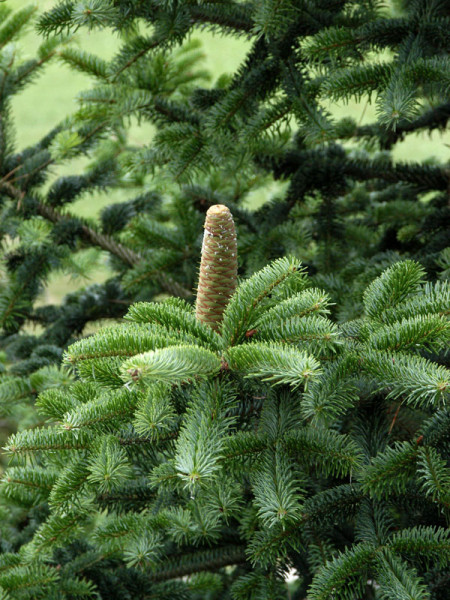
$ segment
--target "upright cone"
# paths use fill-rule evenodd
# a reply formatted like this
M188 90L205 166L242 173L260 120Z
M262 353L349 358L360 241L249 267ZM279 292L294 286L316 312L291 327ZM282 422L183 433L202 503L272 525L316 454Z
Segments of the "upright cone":
M223 205L212 205L207 212L205 224L196 306L196 316L198 320L208 325L216 331L220 328L223 313L237 285L237 245L235 228L232 216L228 208Z

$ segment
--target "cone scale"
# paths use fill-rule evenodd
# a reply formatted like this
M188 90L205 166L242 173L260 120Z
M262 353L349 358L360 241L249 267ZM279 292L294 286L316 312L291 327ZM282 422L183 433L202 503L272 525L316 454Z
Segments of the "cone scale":
M208 325L218 332L222 320L222 316L230 298L236 289L237 281L237 248L236 233L233 218L228 208L223 205L213 205L208 209L206 216L198 287L196 305L196 316L198 320Z

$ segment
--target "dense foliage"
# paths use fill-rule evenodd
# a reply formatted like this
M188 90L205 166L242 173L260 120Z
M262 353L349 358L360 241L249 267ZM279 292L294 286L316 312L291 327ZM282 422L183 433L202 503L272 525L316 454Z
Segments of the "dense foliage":
M90 2L82 14L76 2L65 0L40 19L40 30L48 34L83 27L135 32L109 63L83 52L64 53L66 62L96 78L96 86L81 96L82 105L74 122L102 127L132 114L158 128L152 143L125 156L126 173L139 177L172 176L197 207L217 203L241 203L256 180L272 177L285 183L279 196L249 221L236 214L246 233L241 232L241 259L250 263L250 272L286 252L303 253L302 258L323 274L338 271L341 279L334 286L352 281L367 265L399 260L388 252L415 254L434 272L442 250L448 245L448 174L443 165L414 162L396 164L391 157L398 144L421 132L444 130L449 119L448 77L449 17L444 3L437 0L398 2L389 9L376 1L316 1L266 0L258 2L142 1ZM200 28L251 41L251 47L239 69L229 77L222 76L210 87L197 86L188 95L167 97L159 91L159 80L168 72L157 63L160 52L184 42ZM378 121L362 125L349 116L338 121L329 110L329 102L375 101ZM249 256L256 245L260 256ZM257 243L263 234L266 244Z
M220 2L108 0L63 1L39 18L38 29L47 37L33 60L22 61L13 44L36 10L28 7L11 16L6 5L1 6L0 48L2 53L0 186L5 275L0 297L0 321L8 361L15 361L8 380L0 389L4 413L42 388L44 378L54 384L62 379L55 369L65 348L92 323L105 318L120 318L133 300L149 300L164 292L193 301L202 218L210 204L223 203L233 209L240 240L240 274L248 276L274 258L290 253L302 260L317 284L332 295L338 320L358 317L362 310L362 293L371 279L403 256L419 259L432 277L449 267L448 170L436 163L395 163L389 153L398 143L416 132L444 129L448 119L448 71L446 64L449 24L444 5L436 0L399 4L389 10L374 1L265 2ZM80 109L31 148L16 150L9 106L16 95L54 57L93 77L96 86L80 95ZM190 36L201 28L250 41L252 46L237 72L208 85L208 74L200 67L201 53ZM109 254L113 276L106 282L67 296L62 305L38 306L39 295L52 273L63 270L80 275L99 262L100 251ZM105 208L98 224L70 214L70 203L94 190L133 185L143 188L136 198ZM112 30L121 34L123 42L110 62L76 48L67 37L80 28ZM351 119L335 120L323 100L369 99L374 95L379 114L378 122L360 126ZM153 125L157 132L149 145L139 149L126 142L131 117ZM89 155L90 163L85 173L51 179L51 167L79 155ZM268 197L267 186L275 178L282 184L256 212L243 207L249 198ZM30 322L42 333L30 335ZM32 376L45 367L44 376Z
M0 76L0 176L2 259L3 264L0 294L0 321L3 349L10 364L7 375L0 382L0 400L2 416L17 411L17 406L45 388L66 383L66 375L58 368L64 348L91 324L103 319L121 317L133 299L150 299L161 293L192 298L200 240L200 221L182 198L174 198L171 206L165 206L161 193L143 189L138 196L126 202L108 206L102 211L100 223L73 215L67 207L81 197L118 184L120 180L118 157L126 147L125 130L118 124L109 124L108 137L101 127L86 125L69 131L67 123L58 124L36 145L20 151L15 146L11 107L15 97L45 66L47 62L70 52L67 38L51 38L38 49L35 59L23 61L15 43L25 26L33 19L36 9L29 7L12 14L3 3L0 7L0 46L2 70ZM39 303L40 295L53 274L68 274L81 280L79 291L66 296L61 305ZM199 54L194 43L167 60L173 66L172 83L178 91L177 76L187 89L188 81L203 77L195 68ZM51 168L85 153L92 159L84 173L53 178ZM86 276L94 276L106 253L109 258L110 278L104 283L85 286ZM118 235L138 213L140 221L127 232L129 244L122 243ZM161 81L161 90L165 85L168 96L174 91L166 81ZM145 257L152 253L151 265Z
M20 552L3 554L0 584L6 590L21 591L17 597L71 597L71 593L88 596L95 588L102 598L286 598L286 571L293 567L300 577L295 597L317 599L358 597L439 598L446 588L450 558L448 436L450 372L429 353L445 348L450 339L450 290L448 284L425 284L422 266L412 261L399 262L370 284L364 295L364 317L338 326L328 318L330 297L311 283L296 259L281 258L240 284L213 328L180 299L132 305L124 323L104 329L70 346L64 360L73 370L71 385L42 392L37 401L38 410L51 424L13 435L6 449L18 462L6 472L3 494L22 508L48 504L51 513ZM224 264L220 252L210 252L202 265L204 295ZM205 243L223 244L222 227L206 224ZM222 300L212 292L207 303L212 307Z
M399 163L394 158L397 147L419 133L444 131L450 114L448 54L450 22L446 5L439 0L419 0L383 5L375 0L259 0L254 2L183 0L61 0L37 20L43 41L34 59L22 60L16 45L23 28L35 18L36 9L26 7L15 13L0 2L0 198L3 268L0 295L1 358L0 413L20 419L19 405L36 399L37 414L30 410L7 446L12 459L1 490L0 599L100 597L105 599L184 598L262 599L287 597L285 574L293 567L299 578L290 593L293 598L385 598L444 599L448 588L450 475L448 426L449 256L449 169L437 161ZM79 94L80 108L30 148L16 149L11 108L14 98L54 58L93 77L93 88ZM200 44L191 38L202 29L244 40L248 52L237 72L214 79L202 69ZM219 245L204 255L196 294L204 212L217 204L229 206L236 220L239 260ZM51 275L61 271L83 276L107 255L111 278L68 295L60 305L39 305L39 298ZM69 204L98 189L138 187L135 198L105 207L98 221L79 218ZM120 41L110 61L76 48L70 36L80 28L114 31ZM334 117L331 102L374 101L378 117L372 124ZM131 121L154 126L155 134L146 147L135 147L127 140ZM51 168L81 155L89 158L85 172L54 178ZM126 320L79 339L104 319L116 321L126 314ZM227 264L207 270L216 253Z

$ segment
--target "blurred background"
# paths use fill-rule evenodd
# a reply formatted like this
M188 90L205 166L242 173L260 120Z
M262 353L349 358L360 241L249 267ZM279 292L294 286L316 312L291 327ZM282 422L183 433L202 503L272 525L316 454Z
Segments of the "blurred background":
M13 109L19 149L35 143L62 119L77 108L77 93L92 86L92 82L88 76L75 72L57 59L46 67L44 74L15 98ZM199 30L193 37L201 41L204 54L204 68L211 73L211 84L222 74L233 72L245 56L250 45L243 39L216 36ZM406 142L397 144L393 156L398 160L407 161L412 158L417 161L434 157L445 160L449 157L450 133L443 134L436 132L430 136L424 133L409 137ZM80 215L94 219L105 204L126 199L136 195L137 190L130 187L98 193L82 198L71 205L71 210ZM72 42L87 51L105 58L111 57L117 50L120 44L120 36L113 32L88 32L84 29L75 35ZM331 112L338 118L351 115L361 124L375 121L376 114L375 105L365 102L330 106ZM69 290L79 288L80 282L61 275L52 278L42 297L42 303L60 300ZM33 56L39 41L38 33L30 27L26 35L20 40L19 51L23 59ZM133 123L130 130L130 142L136 146L148 143L152 135L151 126ZM54 169L50 183L60 174L81 172L85 161L81 159L74 159ZM100 281L108 276L108 268L105 263L91 275L91 280ZM35 4L40 13L56 5L57 0L42 0ZM24 0L6 0L6 4L14 10L34 3ZM273 193L273 189L267 189L267 198ZM254 203L262 202L259 197Z

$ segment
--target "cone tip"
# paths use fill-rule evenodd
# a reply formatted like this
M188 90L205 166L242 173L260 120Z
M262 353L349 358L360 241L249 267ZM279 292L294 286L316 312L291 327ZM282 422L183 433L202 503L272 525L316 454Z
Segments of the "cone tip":
M212 205L208 210L206 214L208 216L221 214L230 213L229 209L225 205L219 204L215 205Z

